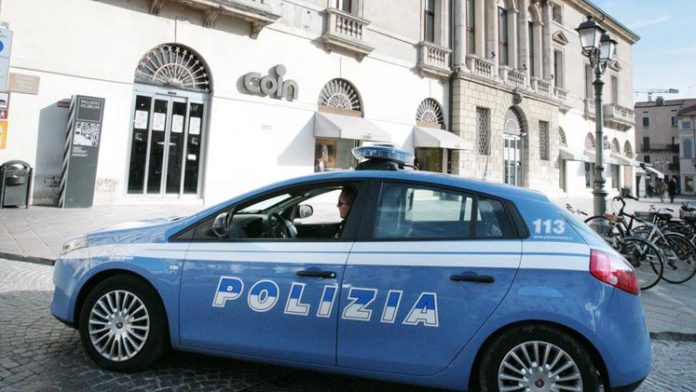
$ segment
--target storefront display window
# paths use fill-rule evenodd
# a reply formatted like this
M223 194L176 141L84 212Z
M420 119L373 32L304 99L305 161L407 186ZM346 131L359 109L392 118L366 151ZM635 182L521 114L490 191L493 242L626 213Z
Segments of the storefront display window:
M684 193L690 194L694 193L694 178L691 176L685 176L684 179Z
M416 165L419 170L442 173L443 149L437 148L415 148L415 155Z
M326 138L317 138L315 144L315 152L314 171L317 172L337 170L343 170L353 168L358 163L352 154L352 149L361 145L358 141L350 139Z

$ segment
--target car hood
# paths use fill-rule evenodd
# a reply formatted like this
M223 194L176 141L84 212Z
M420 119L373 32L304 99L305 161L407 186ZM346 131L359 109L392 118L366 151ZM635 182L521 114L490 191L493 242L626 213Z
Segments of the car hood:
M137 221L126 222L111 226L88 233L86 235L89 246L94 246L110 244L137 243L160 243L167 242L167 238L195 222L197 214L186 217L171 217L150 219Z

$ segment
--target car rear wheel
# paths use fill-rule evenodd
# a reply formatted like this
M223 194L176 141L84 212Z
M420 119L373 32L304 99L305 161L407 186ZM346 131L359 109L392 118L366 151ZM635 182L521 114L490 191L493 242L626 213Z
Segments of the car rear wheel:
M481 360L478 373L481 392L496 391L600 391L600 378L596 367L587 351L572 337L559 329L542 325L536 325L512 329L495 338L489 346Z
M127 372L144 369L160 357L165 347L166 323L164 311L159 297L152 287L140 278L123 275L108 278L97 285L88 294L81 310L79 326L81 339L87 353L94 362L100 366L108 369Z

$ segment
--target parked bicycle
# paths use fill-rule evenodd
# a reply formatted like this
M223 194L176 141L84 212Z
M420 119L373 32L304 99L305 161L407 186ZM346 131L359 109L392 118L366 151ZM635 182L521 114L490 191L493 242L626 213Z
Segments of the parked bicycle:
M621 203L618 214L606 214L602 216L593 216L584 221L596 231L601 231L604 238L610 243L619 239L629 237L640 238L649 242L658 248L664 262L662 277L665 281L672 283L683 283L692 278L696 272L696 246L684 235L667 229L655 222L666 219L672 214L661 211L653 211L643 215L625 213L626 204L623 197L617 196L612 199ZM638 200L632 197L627 196L626 198Z

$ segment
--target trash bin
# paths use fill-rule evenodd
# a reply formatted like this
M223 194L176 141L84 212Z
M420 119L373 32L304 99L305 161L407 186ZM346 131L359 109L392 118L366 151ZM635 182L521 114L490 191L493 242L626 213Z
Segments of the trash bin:
M29 193L30 189L32 168L29 164L23 161L14 160L5 162L0 168L0 208L15 206L24 206L28 209Z

